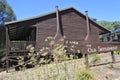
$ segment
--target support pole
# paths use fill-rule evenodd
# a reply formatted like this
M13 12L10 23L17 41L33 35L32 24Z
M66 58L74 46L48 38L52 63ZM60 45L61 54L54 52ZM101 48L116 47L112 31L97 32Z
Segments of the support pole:
M88 58L88 54L85 54L85 60L86 68L89 68L89 63Z
M8 31L8 27L6 27L6 71L8 74L9 62L8 58L9 50L9 42Z
M114 51L111 52L112 63L115 63L115 58Z

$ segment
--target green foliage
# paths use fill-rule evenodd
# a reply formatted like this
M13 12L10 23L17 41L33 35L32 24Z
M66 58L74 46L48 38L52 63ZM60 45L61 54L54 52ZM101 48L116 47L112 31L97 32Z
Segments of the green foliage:
M86 70L85 67L84 63L82 61L78 60L71 60L69 61L65 61L57 64L57 68L56 65L56 63L46 64L48 65L43 65L38 67L38 66L32 69L30 69L20 72L10 72L9 75L4 74L0 76L0 79L2 80L81 80L81 78L79 79L79 75L84 71L85 73L85 71L91 75L92 77L96 77L96 80L98 80L98 77L101 75L96 76L98 75L93 75L96 73L93 73L94 71L93 72L91 71ZM83 79L82 80L90 80L85 78Z
M26 64L24 62L24 57L22 56L20 56L16 59L18 59L18 64L20 65L19 68L22 72L23 71L26 69Z
M60 42L55 42L53 38L54 37L47 37L45 40L47 43L48 41L49 47L43 47L37 52L35 52L34 47L31 45L30 44L27 48L29 51L28 58L30 61L29 63L25 64L25 65L30 64L35 66L38 65L46 64L52 62L52 58L53 58L55 63L58 63L66 60L76 58L77 60L77 56L72 53L81 53L79 52L81 51L76 49L78 44L78 42L74 41L66 41L64 44L65 38L65 37L60 38L59 41ZM24 60L23 60L24 58L19 58L20 62L22 61L24 62ZM68 54L70 54L70 57L68 57ZM66 50L69 49L69 51ZM24 64L22 62L23 66ZM51 56L53 57L48 57ZM21 66L21 63L19 63L20 64ZM50 52L50 56L49 54Z
M65 36L61 38L60 38L58 42L55 42L53 38L54 37L48 37L44 40L49 43L50 49L49 50L52 54L55 62L59 62L64 61L69 59L78 58L73 54L76 53L80 53L80 50L77 50L77 48L78 42L74 41L65 41L66 37ZM68 54L70 54L70 56L68 59Z
M10 21L16 20L16 16L15 16L14 12L11 7L7 2L6 0L0 0L0 48L4 48L5 46L5 30L4 23Z
M100 60L100 57L98 53L93 53L95 54L91 54L91 56L98 60Z
M120 28L120 21L116 21L110 22L111 21L106 21L102 20L104 21L98 21L97 23L109 30L113 30L118 28L119 26Z
M31 45L30 45L26 48L29 50L28 57L30 60L31 61L27 64L36 65L37 63L37 62L35 50L33 46Z
M120 55L120 50L118 50L114 52L117 54Z
M78 80L96 80L93 74L87 70L86 69L81 71L78 73Z
M29 51L27 58L27 59L31 60L27 63L25 63L25 58L27 57L21 56L20 56L16 59L18 59L18 64L20 65L19 69L22 71L25 70L27 65L29 65L33 66L37 65L37 62L35 50L33 46L31 45L29 45L29 47L28 45L26 49L30 50Z
M11 21L16 19L16 17L11 7L7 2L6 0L0 0L0 25L3 25L5 23L3 22Z
M51 52L51 53L53 57L55 62L60 62L66 60L67 56L67 50L65 49L66 47L67 46L63 44L64 38L64 37L60 39L58 43L56 43L52 37L49 37L45 39L47 40L45 41L49 42L50 48L52 48L48 50Z
M113 28L116 29L120 27L120 22L119 21L115 21L111 23L113 24L111 26L115 27Z
M112 22L106 21L102 20L104 21L98 21L97 23L109 30L114 30L114 27L110 25L112 25Z
M80 51L81 50L77 49L78 45L78 42L74 41L66 41L66 44L68 44L67 48L70 50L69 55L70 53L70 59L78 59L77 53L78 55L80 53ZM75 55L75 53L76 53L76 54Z

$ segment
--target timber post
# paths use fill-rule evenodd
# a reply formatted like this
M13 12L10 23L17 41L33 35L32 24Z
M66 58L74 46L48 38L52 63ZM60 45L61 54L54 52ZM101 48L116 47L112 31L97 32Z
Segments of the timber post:
M86 68L89 68L89 63L88 58L88 54L85 54L85 62Z
M86 22L87 30L87 34L85 38L85 42L91 42L90 36L91 32L90 27L88 14L88 11L85 11L86 15ZM89 62L88 57L88 53L86 53L85 56L85 60L86 68L89 68Z
M8 74L9 62L8 56L9 52L9 41L8 32L8 28L6 26L6 71Z
M116 62L115 59L114 51L111 51L111 53L112 63L115 63Z

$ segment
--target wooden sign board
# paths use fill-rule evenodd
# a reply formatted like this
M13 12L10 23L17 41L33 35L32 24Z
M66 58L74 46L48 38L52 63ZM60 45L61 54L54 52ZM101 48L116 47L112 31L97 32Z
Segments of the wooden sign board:
M85 54L96 53L109 52L113 51L120 50L120 43L118 42L102 42L88 43L86 42L81 45L81 50L80 48L81 52L81 53Z

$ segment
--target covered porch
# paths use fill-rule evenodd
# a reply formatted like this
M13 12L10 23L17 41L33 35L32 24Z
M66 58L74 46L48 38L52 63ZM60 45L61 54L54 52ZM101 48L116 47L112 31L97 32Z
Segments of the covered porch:
M22 25L24 26L18 25L13 25L11 26L12 25L6 27L6 48L8 55L10 51L11 53L14 52L25 52L29 51L25 48L27 48L27 46L32 45L34 47L35 47L36 39L36 27L35 26L31 26L27 25L29 26L26 26Z
M14 64L14 62L18 62L17 57L20 56L26 56L27 53L28 55L29 49L28 51L27 46L32 45L34 47L36 47L36 27L32 25L27 25L23 23L25 22L21 23L17 22L19 23L8 24L8 26L6 23L6 69L7 73L10 66L12 61Z

